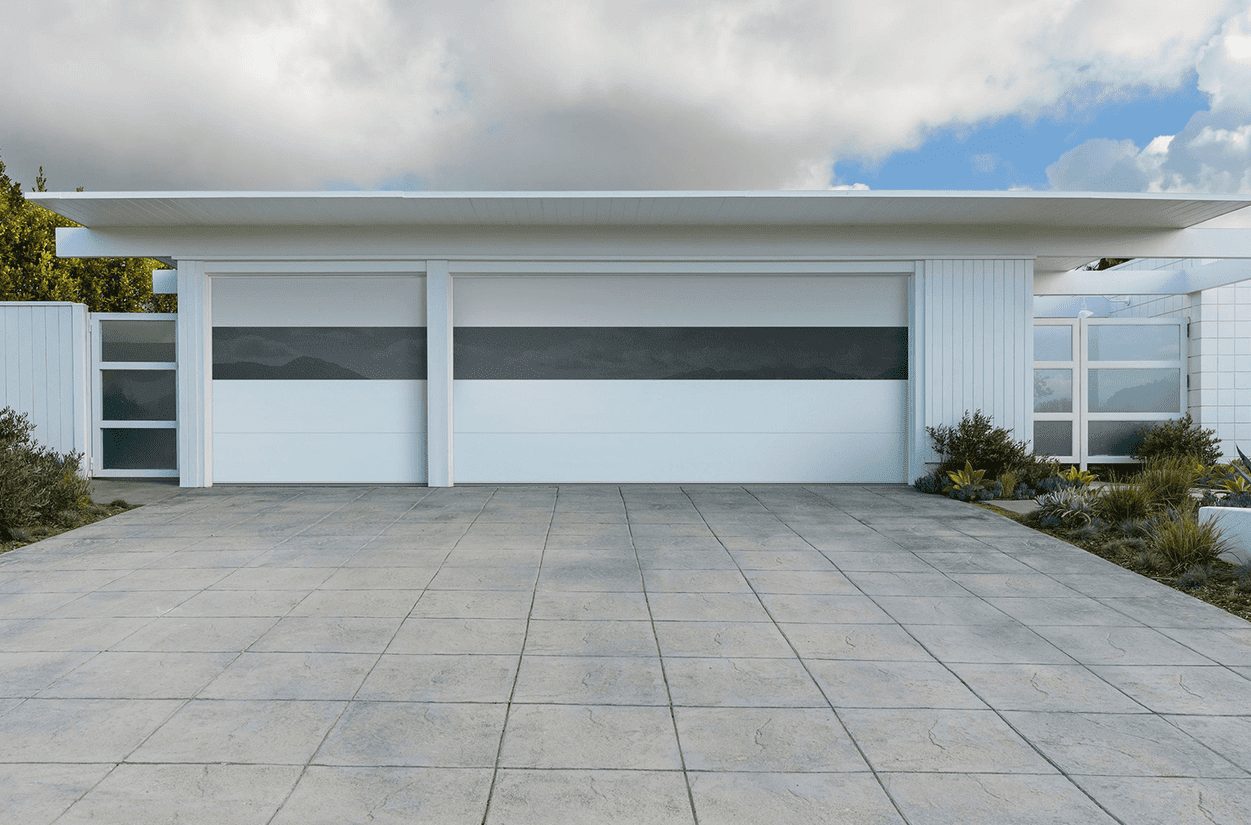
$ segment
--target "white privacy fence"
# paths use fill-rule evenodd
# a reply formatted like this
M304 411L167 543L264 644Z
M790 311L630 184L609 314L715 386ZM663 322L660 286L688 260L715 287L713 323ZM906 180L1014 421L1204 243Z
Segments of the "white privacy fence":
M42 443L60 452L77 452L89 456L91 449L91 420L89 387L90 355L88 345L88 312L84 305L65 302L0 302L0 407L11 407L28 415L35 426L34 436Z
M177 476L176 443L176 315L148 313L89 313L84 305L65 302L0 302L0 407L8 406L27 414L35 426L34 435L41 443L58 451L83 453L83 468L95 476Z
M1145 427L1181 416L1187 410L1186 325L1178 319L1057 318L1035 320L1034 363L1034 452L1076 464L1129 462Z

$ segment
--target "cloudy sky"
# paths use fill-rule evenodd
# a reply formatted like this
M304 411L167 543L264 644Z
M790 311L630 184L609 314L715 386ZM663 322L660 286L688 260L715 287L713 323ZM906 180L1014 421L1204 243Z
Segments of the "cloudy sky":
M410 0L8 0L0 6L0 155L15 177L30 184L40 163L48 169L52 188L127 189L377 189L812 188L826 187L1251 191L1251 0L637 0Z

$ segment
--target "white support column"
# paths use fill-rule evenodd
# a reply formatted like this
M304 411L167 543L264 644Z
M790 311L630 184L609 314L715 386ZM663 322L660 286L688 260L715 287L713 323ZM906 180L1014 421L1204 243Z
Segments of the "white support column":
M212 487L211 306L210 280L201 261L179 261L177 271L177 363L178 463L181 487Z
M453 482L453 284L448 262L432 260L427 262L426 274L427 346L427 446L428 465L427 482L430 487L451 487Z

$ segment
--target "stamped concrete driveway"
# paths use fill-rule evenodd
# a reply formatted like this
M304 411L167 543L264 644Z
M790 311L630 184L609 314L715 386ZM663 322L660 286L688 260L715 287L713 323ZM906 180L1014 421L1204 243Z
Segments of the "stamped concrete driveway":
M184 494L0 557L0 817L4 823L638 823L1166 823L1251 822L1251 649L1251 624L976 508L898 488L830 486L550 487L220 489Z

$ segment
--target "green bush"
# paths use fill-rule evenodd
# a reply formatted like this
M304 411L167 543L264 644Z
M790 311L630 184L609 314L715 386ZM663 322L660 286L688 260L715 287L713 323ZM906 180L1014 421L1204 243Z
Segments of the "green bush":
M927 431L935 449L944 458L938 470L943 473L962 469L966 463L984 471L989 478L997 478L1009 471L1018 471L1032 462L1027 443L1013 439L1011 430L995 426L991 418L981 411L966 412L958 424L927 427Z
M1152 513L1153 501L1151 492L1141 485L1133 482L1123 484L1113 484L1102 488L1095 502L1095 506L1100 518L1108 522L1118 524L1128 522L1135 522L1148 518Z
M1043 526L1061 526L1072 529L1085 527L1094 523L1098 513L1096 506L1096 495L1088 490L1067 487L1044 495L1038 498L1039 508L1037 516Z
M81 454L61 454L38 444L33 437L34 427L27 416L7 407L0 410L0 539L12 538L14 530L36 524L60 524L73 519L79 510L90 505L88 481L80 473Z
M1188 511L1194 509L1195 503L1190 494L1202 470L1192 457L1171 456L1154 458L1146 462L1140 472L1130 478L1130 485L1141 487L1143 495L1147 497L1153 510Z
M1214 430L1197 426L1188 412L1180 419L1160 423L1144 430L1142 440L1133 456L1143 462L1166 457L1186 457L1207 465L1219 464L1222 456L1219 439Z
M1149 541L1150 557L1153 566L1161 572L1174 573L1197 566L1206 567L1215 562L1223 552L1229 549L1229 544L1217 526L1210 521L1199 521L1193 513L1187 513L1175 519L1161 519L1152 530Z

